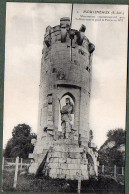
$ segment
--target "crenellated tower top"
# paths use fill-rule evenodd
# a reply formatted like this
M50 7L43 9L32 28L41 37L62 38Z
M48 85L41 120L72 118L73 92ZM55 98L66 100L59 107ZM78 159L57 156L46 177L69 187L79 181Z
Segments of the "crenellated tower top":
M87 37L85 36L86 26L82 24L79 30L71 29L70 23L70 19L67 17L65 17L60 19L60 25L54 26L55 27L48 26L46 29L46 31L44 37L44 41L46 46L49 47L53 44L57 43L59 41L63 43L65 42L70 43L72 40L72 46L81 46L85 49L89 51L89 53L91 53L95 50L95 46L91 43L89 41Z

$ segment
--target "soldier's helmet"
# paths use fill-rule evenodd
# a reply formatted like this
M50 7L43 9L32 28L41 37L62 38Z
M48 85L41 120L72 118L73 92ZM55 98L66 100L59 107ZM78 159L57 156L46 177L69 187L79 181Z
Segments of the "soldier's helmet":
M66 98L66 104L70 103L70 98Z

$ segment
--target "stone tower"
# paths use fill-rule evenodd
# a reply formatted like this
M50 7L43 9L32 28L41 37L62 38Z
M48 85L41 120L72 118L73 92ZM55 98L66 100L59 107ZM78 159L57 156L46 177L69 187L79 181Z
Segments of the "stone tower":
M88 38L85 35L86 26L82 25L79 31L70 28L70 19L66 17L60 19L60 25L54 27L48 26L45 33L42 53L41 68L40 83L39 106L38 131L37 141L35 142L35 146L33 154L30 154L30 158L34 159L29 169L29 173L43 173L53 178L78 179L78 174L81 173L82 180L86 180L93 175L97 175L97 169L98 165L97 158L97 153L94 145L91 141L92 137L91 131L89 128L89 111L91 87L92 59L93 52L95 48L93 44L89 42Z

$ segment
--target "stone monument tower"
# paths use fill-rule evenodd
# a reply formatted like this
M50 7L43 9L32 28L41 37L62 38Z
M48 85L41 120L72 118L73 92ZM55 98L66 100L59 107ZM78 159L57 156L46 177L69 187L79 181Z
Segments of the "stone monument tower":
M91 142L92 136L91 130L89 128L89 111L90 101L91 85L92 63L92 56L95 48L85 35L86 26L82 25L79 31L70 28L70 19L66 17L60 19L60 24L54 27L48 26L45 33L42 53L41 68L40 83L39 106L38 133L33 154L30 154L30 158L34 159L29 169L29 172L37 174L42 173L51 177L52 178L78 179L78 174L81 173L81 179L85 180L89 179L89 176L96 175L97 177L97 169L98 165L97 158L97 153L94 144Z

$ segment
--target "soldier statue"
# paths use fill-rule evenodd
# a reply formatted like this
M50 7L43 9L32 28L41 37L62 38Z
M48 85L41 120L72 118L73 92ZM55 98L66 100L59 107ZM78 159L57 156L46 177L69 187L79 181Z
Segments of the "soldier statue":
M62 108L61 110L61 105L60 105L61 121L62 131L64 135L64 138L68 139L69 134L71 131L73 122L71 114L75 113L74 112L74 108L73 104L70 100L70 98L66 98L66 105L62 107Z

